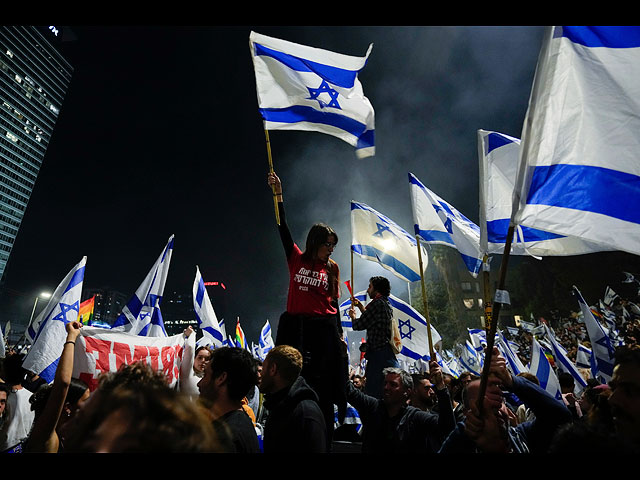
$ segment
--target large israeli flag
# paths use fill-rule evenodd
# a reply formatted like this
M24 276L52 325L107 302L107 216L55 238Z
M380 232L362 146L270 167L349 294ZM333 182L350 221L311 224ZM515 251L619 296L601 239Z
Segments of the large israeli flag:
M206 290L202 276L198 266L196 266L196 273L192 289L194 305L194 310L198 324L203 332L203 336L209 339L211 344L216 348L222 346L224 338L222 330L220 328L216 315L211 303L210 298Z
M480 212L479 221L481 251L490 254L503 254L513 208L513 194L520 153L520 140L516 138L494 131L478 130ZM510 255L555 256L578 255L609 249L601 245L588 242L578 238L565 236L533 228L518 225L513 234Z
M592 311L585 301L577 287L573 286L573 291L578 301L582 314L584 323L590 340L592 352L592 364L594 367L592 371L594 378L600 378L607 382L612 378L613 371L615 351L610 339L603 328L593 315Z
M160 309L165 283L168 274L175 236L171 235L164 249L135 293L128 302L112 326L112 328L136 335L145 336L167 336Z
M532 342L531 359L529 367L529 372L538 378L541 387L558 400L561 400L562 396L561 390L558 379L549 362L540 344L534 336Z
M407 303L393 295L389 295L389 301L392 308L393 318L397 321L402 344L402 348L397 358L406 362L412 363L420 359L429 359L429 350L427 326L426 320L417 310ZM351 319L348 313L351 306L351 299L349 298L342 302L339 307L342 321L342 327L347 333L353 331ZM431 325L431 331L432 343L435 347L442 340L441 336L433 325ZM366 291L362 291L353 296L366 306L371 301L367 299ZM356 318L360 317L360 311L356 309Z
M462 368L461 372L466 371L478 376L481 376L482 370L482 359L481 357L469 340L465 340L465 344L462 347L458 358L459 364Z
M561 371L571 374L574 378L575 382L575 392L576 394L583 390L587 385L585 380L578 370L576 365L568 358L568 354L565 348L559 343L551 329L545 324L543 324L548 339L550 344L551 345L557 368Z
M290 42L251 32L250 37L250 48L254 67L259 108L267 130L298 130L315 131L338 137L355 147L357 156L361 158L374 155L374 109L365 95L357 74L365 67L372 48L372 44L364 57L354 57Z
M26 335L33 344L23 362L23 367L50 382L53 380L59 359L62 352L63 344L67 336L66 329L66 324L73 321L77 321L78 317L86 262L86 257L83 257L79 263L73 267L57 287L46 306L27 329Z
M363 203L351 201L351 212L352 250L361 257L376 262L402 279L409 282L420 280L421 276L416 239L392 220ZM421 245L422 267L426 269L428 260L426 251Z
M446 245L458 250L466 267L472 276L476 277L482 266L483 255L480 249L480 234L479 227L447 202L430 190L413 174L409 173L410 192L414 221L415 234L425 243Z
M640 26L565 26L549 28L540 55L522 134L521 155L515 189L512 223L559 234L573 236L618 250L640 254L640 139Z

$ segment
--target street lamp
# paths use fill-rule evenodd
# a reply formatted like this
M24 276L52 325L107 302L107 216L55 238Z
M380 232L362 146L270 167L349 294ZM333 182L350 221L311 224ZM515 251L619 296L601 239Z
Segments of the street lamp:
M45 299L50 298L52 294L48 292L42 292L37 296L35 298L34 304L28 324L25 331L29 328L32 322L33 318L39 298L43 298Z

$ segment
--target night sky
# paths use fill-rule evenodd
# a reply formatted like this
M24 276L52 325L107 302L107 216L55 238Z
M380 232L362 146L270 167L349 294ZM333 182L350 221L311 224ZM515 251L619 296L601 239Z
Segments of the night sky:
M273 328L285 307L288 281L284 254L276 228L271 192L266 183L268 167L265 137L258 111L249 37L251 31L345 54L363 56L371 42L374 48L359 79L376 112L376 157L358 160L352 147L337 138L313 132L271 131L270 136L274 167L283 182L287 219L295 241L303 245L309 227L319 220L333 226L341 238L334 254L345 281L350 277L350 200L364 202L412 232L413 224L407 176L409 172L476 223L478 219L478 163L476 130L486 128L519 138L542 39L543 27L320 27L220 26L204 27L116 26L72 27L78 41L65 44L65 55L74 67L74 75L10 259L5 291L24 299L28 316L35 295L42 290L52 291L71 268L86 254L85 288L109 286L130 296L142 281L172 234L176 236L166 292L190 292L198 264L205 281L223 281L227 287L227 332L238 315L250 342L268 318ZM368 277L380 273L392 279L392 293L406 300L406 285L374 263L355 258L356 290L366 289Z

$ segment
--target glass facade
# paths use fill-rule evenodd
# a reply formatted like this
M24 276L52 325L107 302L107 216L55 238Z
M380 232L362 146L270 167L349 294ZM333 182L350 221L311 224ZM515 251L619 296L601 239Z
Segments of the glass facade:
M0 244L0 281L4 280L4 272L48 145L73 73L72 67L36 27L24 26L0 26Z

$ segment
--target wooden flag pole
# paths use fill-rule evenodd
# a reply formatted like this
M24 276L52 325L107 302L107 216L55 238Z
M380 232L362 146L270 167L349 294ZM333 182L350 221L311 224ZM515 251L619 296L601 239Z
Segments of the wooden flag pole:
M419 237L416 235L418 254L420 273L423 304L424 309L425 313L425 317L427 324L427 333L429 349L431 360L436 360L433 346L429 313L428 308L428 303L426 293L426 289L424 279L423 264L421 252L421 247Z
M265 128L265 134L267 150L268 155L269 173L274 173L272 158L270 142L268 130ZM277 196L275 190L275 185L272 185L273 200L274 204L274 208L276 219L277 225L280 225L280 219L278 205Z
M507 294L504 290L508 263L515 226L510 225L508 230L502 259L500 267L498 285L496 289L495 300L491 314L488 318L485 314L485 324L487 344L479 392L477 400L477 409L480 414L483 410L483 400L485 395L489 373L495 338L501 305L508 302Z

